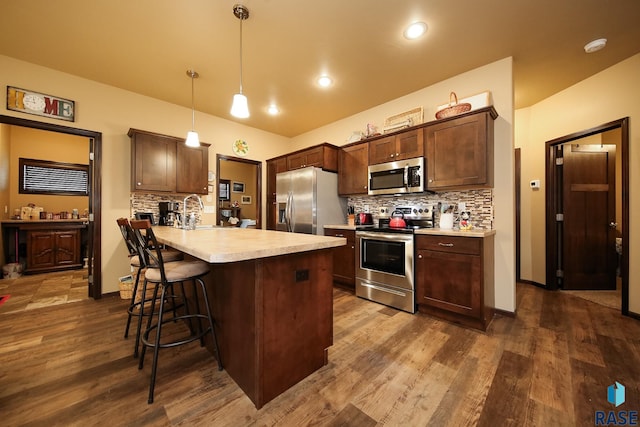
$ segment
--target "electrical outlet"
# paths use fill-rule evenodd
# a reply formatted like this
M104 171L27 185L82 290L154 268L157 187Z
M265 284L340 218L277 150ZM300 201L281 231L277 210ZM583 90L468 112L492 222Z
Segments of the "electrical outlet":
M370 206L368 205L364 205L364 209L365 213L369 213L370 211Z
M208 214L212 214L215 213L214 208L214 206L209 205L205 205L204 208L204 213Z
M459 202L458 205L458 211L461 212L466 211L466 203L464 202Z

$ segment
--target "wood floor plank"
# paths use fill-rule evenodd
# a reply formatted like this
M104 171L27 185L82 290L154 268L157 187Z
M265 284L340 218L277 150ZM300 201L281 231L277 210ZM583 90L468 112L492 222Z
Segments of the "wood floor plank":
M593 425L594 411L611 409L606 399L606 388L617 380L627 387L627 408L637 408L640 382L640 321L619 315L615 310L569 295L520 284L517 288L518 316L512 317L497 316L485 334L421 314L408 314L355 297L344 289L334 289L334 344L329 350L329 363L258 410L224 371L218 371L213 357L196 343L161 352L154 405L146 404L150 372L150 358L140 372L132 355L133 339L122 339L127 303L116 296L27 310L29 295L13 311L5 310L13 297L0 308L0 411L3 425L57 425L234 426L347 425L457 426L492 425L554 426ZM27 284L32 291L42 285L32 276Z

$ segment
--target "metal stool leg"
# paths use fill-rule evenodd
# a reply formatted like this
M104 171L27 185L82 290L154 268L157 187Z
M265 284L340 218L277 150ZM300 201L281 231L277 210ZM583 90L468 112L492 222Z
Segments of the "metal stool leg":
M128 338L128 334L135 304L135 300L139 284L139 280L142 268L138 268L134 285L133 292L128 310L128 316L126 325L125 329L124 338Z
M208 296L206 289L206 286L201 278L198 278L197 281L200 285L202 290L203 296L205 302L205 306L210 329L213 337L214 345L216 354L216 358L218 365L218 369L220 372L223 368L217 337L214 326L214 322L208 302L209 301ZM197 294L197 289L195 289L195 290Z
M151 302L151 307L150 312L148 316L147 325L144 334L142 335L143 339L142 351L139 360L139 364L138 368L141 369L143 368L144 359L146 352L147 345L145 345L144 341L148 342L148 338L152 322L152 319L155 312L155 306L157 299L158 288L162 285L159 284L155 284L152 301ZM161 293L164 298L164 286Z
M152 364L152 368L148 401L149 404L153 403L155 383L157 370L157 365L160 347L161 332L162 328L166 290L166 286L162 286L162 292L160 301L160 305L158 315L158 321L156 335L156 340L154 344L154 352ZM148 336L148 330L147 333Z

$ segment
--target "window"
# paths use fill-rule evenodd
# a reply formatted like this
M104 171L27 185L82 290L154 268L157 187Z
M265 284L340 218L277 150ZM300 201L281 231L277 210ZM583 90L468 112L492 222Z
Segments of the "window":
M218 196L219 200L224 201L229 201L230 199L230 182L231 181L227 180L220 179L219 186L219 194Z
M81 164L62 163L40 160L20 158L19 161L20 177L19 184L19 193L24 194L74 195L77 196L87 196L89 193L89 185L88 178L89 166Z

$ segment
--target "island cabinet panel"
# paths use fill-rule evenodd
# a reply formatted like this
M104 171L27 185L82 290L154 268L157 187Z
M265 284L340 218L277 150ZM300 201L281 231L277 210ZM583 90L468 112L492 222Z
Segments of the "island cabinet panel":
M81 257L81 234L79 229L61 230L52 229L48 230L39 230L27 231L27 261L25 273L34 273L61 270L73 268L79 268L82 266Z
M188 147L181 143L177 147L176 182L176 189L178 193L185 193L208 194L208 166L209 160L208 147L204 146L196 147Z
M324 236L342 237L347 239L347 245L333 248L333 278L334 282L355 292L355 230L349 230L330 228L324 228Z
M424 156L424 131L422 127L398 133L385 137L373 140L369 142L369 164L376 164Z
M273 159L267 161L267 230L275 230L277 224L276 177L278 173L287 171L287 161L286 156Z
M494 118L491 110L480 113L470 114L430 125L425 128L427 172L427 186L429 190L438 190L493 187L493 126Z
M485 330L493 315L493 235L483 238L469 237L434 236L416 236L416 294L419 311L430 314L474 328Z
M333 340L332 281L332 264L333 256L330 248L315 251L223 264L211 264L211 271L206 280L212 290L209 302L215 319L224 368L228 373L259 409L266 403L327 363L327 351ZM213 352L212 343L208 342L207 347Z
M364 194L368 194L368 175L369 153L369 143L362 143L342 148L339 153L338 176L338 191L341 196Z

